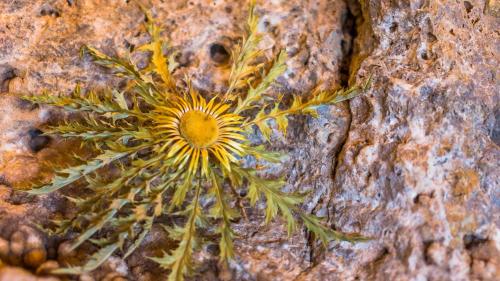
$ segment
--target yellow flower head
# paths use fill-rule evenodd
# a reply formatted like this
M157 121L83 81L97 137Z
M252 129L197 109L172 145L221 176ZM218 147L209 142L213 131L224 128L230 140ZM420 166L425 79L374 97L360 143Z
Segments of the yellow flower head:
M158 114L155 134L167 140L164 146L167 153L167 158L174 158L174 164L183 166L188 163L188 174L195 174L200 166L204 175L208 175L208 167L211 158L219 162L225 169L230 170L230 163L238 161L236 157L243 155L245 146L241 143L246 139L241 128L243 116L227 112L231 105L221 103L216 101L217 97L213 98L208 102L195 91L191 89L190 94L175 98L168 107L161 107L155 112Z

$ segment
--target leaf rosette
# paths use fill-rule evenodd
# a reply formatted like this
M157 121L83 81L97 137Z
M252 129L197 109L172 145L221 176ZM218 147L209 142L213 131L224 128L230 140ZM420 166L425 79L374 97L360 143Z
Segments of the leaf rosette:
M193 255L207 239L202 239L202 233L213 232L217 233L221 261L234 258L233 239L237 236L231 225L238 216L246 217L245 209L254 206L261 200L265 201L265 222L269 223L279 215L286 221L290 235L297 227L297 221L301 221L306 228L326 245L330 240L361 241L366 239L356 234L344 234L325 226L318 217L301 211L300 205L306 195L281 191L285 180L259 177L259 171L244 166L244 157L251 157L267 162L280 162L282 155L251 143L249 133L257 129L267 141L274 132L286 135L290 115L315 115L318 107L337 103L359 95L368 85L337 91L315 91L306 97L294 96L288 107L283 106L282 97L269 94L269 88L286 69L287 54L283 51L279 52L274 60L262 63L263 50L257 48L262 36L256 32L258 19L252 4L246 26L246 34L240 45L232 52L232 66L226 92L213 94L208 100L194 88L186 76L182 87L172 76L176 66L172 54L166 56L163 52L166 41L161 38L161 29L146 10L147 21L146 25L151 41L137 50L150 53L149 65L141 70L127 58L113 58L89 46L82 47L82 54L91 56L96 63L112 70L114 74L127 80L129 84L124 91L114 90L83 93L78 86L71 95L53 95L49 93L25 97L32 102L49 105L80 114L78 121L69 120L50 128L50 133L66 138L79 138L92 146L96 153L93 159L79 159L82 164L57 170L51 182L33 188L30 193L39 195L53 192L78 182L91 192L81 198L67 197L78 209L76 217L56 222L55 234L63 234L69 231L80 233L72 243L72 250L88 240L100 247L84 265L58 269L56 273L76 274L94 270L113 254L120 252L126 258L138 248L159 218L175 218L165 228L171 239L177 241L175 249L165 249L165 256L152 259L170 271L168 281L181 281L193 268ZM113 175L105 174L111 165L119 171ZM244 197L240 196L242 188L247 191ZM201 204L202 200L211 204Z

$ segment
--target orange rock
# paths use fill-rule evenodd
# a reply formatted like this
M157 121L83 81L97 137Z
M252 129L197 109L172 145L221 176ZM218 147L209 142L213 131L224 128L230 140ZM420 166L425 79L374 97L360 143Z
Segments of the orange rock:
M58 281L61 279L54 277L38 277L23 269L15 267L0 267L0 281Z
M36 248L38 249L33 249L26 253L23 258L24 262L24 264L33 268L35 268L39 266L46 261L47 255L45 249L41 248Z
M59 268L59 263L56 261L52 260L48 260L39 266L36 271L36 274L48 274L53 270Z

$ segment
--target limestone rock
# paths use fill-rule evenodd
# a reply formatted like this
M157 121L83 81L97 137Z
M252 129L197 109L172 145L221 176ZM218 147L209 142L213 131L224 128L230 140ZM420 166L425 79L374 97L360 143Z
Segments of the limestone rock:
M355 244L333 242L325 249L301 230L288 239L283 225L278 221L264 227L259 224L261 214L254 212L250 224L242 221L235 226L241 238L236 244L238 257L226 267L216 263L210 253L200 253L200 280L495 280L499 277L500 211L500 167L499 50L499 0L363 0L258 1L259 28L264 34L263 46L268 56L284 47L289 55L288 71L280 78L276 89L286 94L300 92L305 94L316 85L335 88L364 81L371 76L373 81L369 92L341 105L322 108L318 119L298 117L291 121L288 137L272 139L271 148L290 152L289 162L268 170L269 175L287 173L287 190L312 191L303 209L323 217L331 227L348 232L359 232L374 239L370 242ZM88 254L84 246L77 255L64 252L64 245L50 245L43 239L43 247L15 231L15 227L71 215L72 209L59 193L33 199L15 190L33 181L51 177L43 161L67 163L67 151L77 146L55 139L43 140L43 145L30 146L31 131L57 119L59 113L20 102L19 96L47 90L57 93L67 93L78 83L90 88L120 85L120 81L78 54L82 44L92 45L110 55L124 55L146 41L141 11L130 1L0 0L0 260L33 269L54 266L54 259L75 261ZM167 52L178 52L176 77L192 76L196 87L208 94L223 90L228 74L228 51L240 38L246 13L245 1L152 0L144 1L165 28L164 36L171 42ZM138 252L125 261L116 256L94 273L82 275L79 280L160 280L163 272L143 257L158 254L158 245L167 243L162 232L154 230ZM19 268L1 267L0 280L40 280ZM140 64L140 56L131 55Z

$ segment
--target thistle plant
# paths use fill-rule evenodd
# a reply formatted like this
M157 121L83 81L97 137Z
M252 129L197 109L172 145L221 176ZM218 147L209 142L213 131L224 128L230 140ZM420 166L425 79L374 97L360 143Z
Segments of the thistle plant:
M24 97L33 102L62 108L79 116L48 128L48 133L65 138L79 138L93 150L94 154L91 158L74 157L80 164L55 170L55 175L49 183L33 187L29 192L36 195L47 194L75 184L84 187L84 195L77 197L66 196L76 207L76 215L72 218L55 221L54 233L62 235L70 231L78 233L70 249L75 249L88 240L99 248L85 264L57 270L56 273L76 274L94 270L113 254L121 254L125 259L139 247L155 223L161 223L170 239L177 241L175 249L165 249L164 256L151 258L169 271L169 281L181 281L193 268L193 255L204 243L215 242L213 238L205 240L202 234L217 234L221 260L226 261L234 257L233 239L238 237L231 224L240 217L246 217L245 208L255 207L258 202L265 201L265 224L280 216L286 222L289 235L295 230L298 222L325 244L332 240L358 241L364 239L359 235L341 233L323 225L319 218L301 210L300 205L307 194L283 192L284 178L265 178L260 176L264 167L254 168L246 166L244 159L253 158L263 163L280 162L282 154L265 150L265 145L254 145L248 136L257 132L267 141L273 133L286 134L290 115L306 115L317 116L317 107L338 103L358 95L365 87L359 87L337 91L317 90L308 95L292 97L286 107L282 95L274 95L267 90L286 69L287 52L279 51L274 60L263 62L264 53L258 46L262 36L257 31L258 20L252 4L246 26L246 34L241 43L232 53L232 65L226 91L205 97L192 86L188 77L176 82L173 76L176 66L173 54L167 55L163 52L166 42L160 35L161 29L154 21L150 13L146 11L146 27L150 37L149 43L137 49L150 54L147 67L141 70L128 58L113 58L89 46L82 47L82 54L91 56L96 63L112 70L115 75L126 79L127 85L124 90L112 89L97 92L91 91L85 92L78 87L71 95L46 94Z

